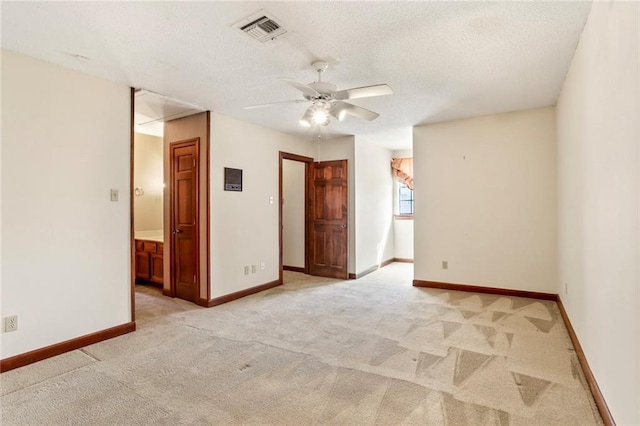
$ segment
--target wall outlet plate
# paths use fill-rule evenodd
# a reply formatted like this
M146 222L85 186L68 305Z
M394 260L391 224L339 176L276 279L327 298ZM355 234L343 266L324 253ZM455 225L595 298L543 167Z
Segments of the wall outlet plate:
M244 266L244 274L247 275L249 274L249 266Z
M7 332L17 331L18 329L18 315L15 315L11 316L5 317L5 324L4 331Z
M442 269L446 269L444 270L448 269L448 261L442 261Z

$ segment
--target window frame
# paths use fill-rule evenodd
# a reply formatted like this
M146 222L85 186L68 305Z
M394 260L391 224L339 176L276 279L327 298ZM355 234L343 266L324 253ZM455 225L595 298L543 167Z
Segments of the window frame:
M414 220L415 206L414 190L409 189L406 184L401 182L397 182L396 193L397 198L396 202L394 218L400 220ZM400 213L400 207L401 201L410 201L411 205L411 213ZM411 196L411 200L401 200L401 191L406 188L410 192Z

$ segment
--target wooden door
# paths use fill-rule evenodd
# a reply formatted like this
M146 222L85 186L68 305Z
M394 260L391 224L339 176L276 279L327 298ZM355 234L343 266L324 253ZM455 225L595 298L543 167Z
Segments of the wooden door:
M198 247L198 238L199 234L198 225L198 184L199 180L198 159L198 152L199 138L190 141L173 143L170 145L171 183L170 193L171 201L171 218L170 222L172 227L171 254L172 273L171 282L172 293L177 297L196 303L199 289L198 278L198 262L199 258Z
M307 250L309 273L312 275L348 279L348 267L347 263L348 255L348 203L347 160L339 160L337 161L317 162L312 165L312 173L307 194L309 206L307 224L309 238L307 242Z

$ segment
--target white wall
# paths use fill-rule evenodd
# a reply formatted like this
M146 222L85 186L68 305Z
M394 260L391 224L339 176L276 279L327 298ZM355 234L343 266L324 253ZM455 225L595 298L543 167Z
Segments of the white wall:
M638 123L640 115L639 23L640 3L610 2L594 2L593 6L561 93L557 106L558 140L559 213L559 259L560 295L584 352L615 421L621 425L640 424L640 207L640 131Z
M282 169L283 185L283 265L288 266L304 268L305 264L305 170L306 163L302 162L284 159Z
M2 264L2 315L19 315L19 331L2 335L2 358L8 357L129 322L131 313L130 286L129 170L130 166L130 88L3 50L2 55ZM110 202L111 188L119 190L119 202Z
M394 231L394 257L400 259L414 259L414 223L413 219L394 219L393 229ZM413 151L409 149L407 150L396 150L392 152L392 158L413 158ZM398 189L394 179L393 197L394 209L394 214L398 214Z
M414 260L414 248L413 244L414 238L414 220L410 219L395 219L393 227L394 247L394 257L400 259L407 259Z
M414 128L415 218L415 279L553 293L557 293L555 108L539 109L468 119ZM441 261L449 261L448 270L441 269Z
M211 189L211 294L213 298L274 281L279 279L278 220L279 151L308 156L312 156L309 141L296 136L286 134L215 113L211 114L211 153L210 157ZM224 167L243 169L243 192L224 191L223 186ZM257 265L257 272L244 275L244 266ZM260 261L265 261L265 270L260 270Z
M370 143L364 137L355 136L355 199L356 213L355 234L356 238L355 245L356 257L355 270L357 274L376 266L394 257L393 208L393 191L394 187L390 164L391 160L391 150Z
M163 173L163 138L146 134L134 133L134 187L139 187L144 190L144 194L140 196L134 196L134 231L163 230L163 184L164 180Z
M345 137L323 140L319 143L316 141L310 142L311 152L311 156L317 161L347 160L348 174L348 227L349 231L348 240L348 272L352 274L356 274L356 218L357 212L355 198L356 191L355 172L356 168L355 157L355 136L345 136Z

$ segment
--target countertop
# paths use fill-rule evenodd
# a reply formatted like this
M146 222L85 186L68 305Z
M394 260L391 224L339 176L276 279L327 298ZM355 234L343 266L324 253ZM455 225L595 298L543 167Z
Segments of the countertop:
M164 235L163 230L151 230L147 231L135 231L135 240L144 240L163 243L164 241Z

